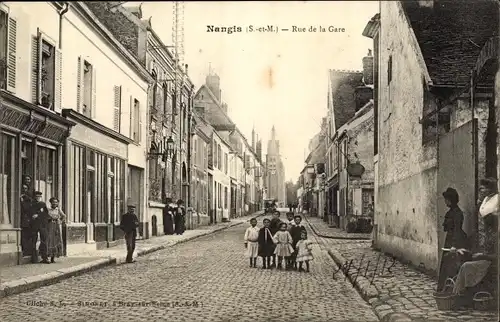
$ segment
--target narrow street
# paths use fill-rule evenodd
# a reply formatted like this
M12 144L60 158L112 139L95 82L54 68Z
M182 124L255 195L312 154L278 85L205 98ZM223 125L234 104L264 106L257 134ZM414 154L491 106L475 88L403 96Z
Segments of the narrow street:
M369 305L365 303L352 286L342 279L332 280L333 261L319 245L314 245L314 259L310 273L291 272L250 268L247 260L244 256L243 235L247 225L240 225L221 232L196 239L140 258L135 263L106 268L27 293L16 295L0 300L0 321L320 321L378 321ZM310 230L309 239L317 241ZM259 227L263 218L259 217Z

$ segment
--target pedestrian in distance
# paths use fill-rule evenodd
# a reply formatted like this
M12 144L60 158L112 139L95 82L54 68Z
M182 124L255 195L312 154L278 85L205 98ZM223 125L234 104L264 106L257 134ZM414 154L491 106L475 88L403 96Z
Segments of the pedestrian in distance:
M179 199L177 202L177 207L175 217L175 231L177 235L181 235L184 233L185 229L185 217L186 213L183 200Z
M301 223L303 218L299 215L295 215L294 218L295 225L290 229L290 233L292 237L292 246L295 250L291 257L292 267L297 270L297 265L296 261L297 251L296 245L301 239L301 235L303 231L306 231L306 229Z
M270 230L270 220L266 218L263 221L263 227L259 230L258 241L259 248L258 255L262 258L263 264L262 269L272 269L271 262L271 258L274 253L275 247L273 236Z
M123 214L121 220L120 224L120 228L124 231L127 250L127 254L126 261L128 263L133 263L133 254L135 250L135 244L137 232L137 228L139 227L139 220L135 212L135 205L129 204L127 208L127 213Z
M66 221L66 216L59 206L59 201L57 197L52 197L49 201L51 205L50 209L48 211L49 217L47 228L47 249L48 255L51 259L51 263L55 263L55 258L63 255L63 246L61 228L61 224Z
M312 254L312 242L307 239L307 233L304 229L301 233L301 238L298 242L296 246L297 252L296 262L298 263L299 267L299 272L303 272L303 263L307 264L306 265L306 272L310 272L310 263L314 258Z
M42 201L43 193L38 191L34 192L35 199L32 204L31 210L31 214L32 250L32 263L38 263L38 252L42 258L41 263L50 264L48 260L47 249L47 227L49 219L48 210L45 202ZM40 236L40 242L39 249L37 253L36 245L38 240L38 236Z
M29 193L29 187L23 183L22 187L22 191L20 199L21 226L21 241L22 251L24 256L32 256L32 232L31 228L32 214L31 214L33 199Z
M280 229L273 237L274 242L277 244L274 254L278 257L277 268L282 270L282 260L288 261L294 250L292 246L292 238L290 234L287 229L287 223L280 223Z
M246 251L246 255L250 258L250 267L256 267L259 248L259 241L258 243L259 235L259 229L257 226L257 219L253 217L250 221L251 227L249 226L245 232L244 238Z

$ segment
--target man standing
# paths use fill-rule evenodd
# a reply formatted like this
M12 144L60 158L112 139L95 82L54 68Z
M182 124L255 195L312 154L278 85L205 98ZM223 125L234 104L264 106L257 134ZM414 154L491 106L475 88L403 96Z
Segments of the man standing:
M40 235L40 241L39 252L42 259L41 263L50 264L48 260L47 251L47 235L46 231L48 223L49 218L48 211L46 204L42 200L42 192L37 191L33 194L35 195L35 199L32 204L30 213L31 215L31 219L30 226L32 235L31 236L31 252L32 263L38 263L38 255L37 251L36 246L38 239L38 235Z
M33 200L29 193L29 187L23 183L22 189L22 193L20 199L21 224L21 241L22 251L24 256L32 256L32 245L31 241L32 237L31 222L32 218L31 209Z
M120 224L120 228L124 231L127 250L127 254L126 261L128 263L133 263L133 254L135 250L135 242L137 233L137 229L139 225L139 221L137 216L135 213L135 205L129 204L127 208L127 212L122 216Z

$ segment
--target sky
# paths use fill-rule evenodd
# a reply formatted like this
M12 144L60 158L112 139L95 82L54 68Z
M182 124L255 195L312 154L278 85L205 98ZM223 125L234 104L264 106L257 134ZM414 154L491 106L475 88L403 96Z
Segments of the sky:
M367 23L378 11L378 1L319 1L211 2L184 2L184 63L189 65L189 76L197 88L204 84L210 67L221 78L222 101L228 104L229 116L251 143L252 127L262 140L264 152L271 135L271 127L275 125L277 138L280 142L280 153L285 166L286 179L295 182L304 166L304 160L309 152L308 148L309 140L320 131L321 120L327 113L328 69L362 70L362 59L372 47L372 40L361 35ZM166 45L172 45L173 4L169 2L147 2L142 5L143 19L151 18L153 28ZM255 27L271 25L290 30L274 33L244 32L250 24ZM240 33L207 32L207 25L222 27L240 26L244 31ZM346 32L319 32L319 26L344 28ZM308 30L311 26L316 28L317 32L292 32L293 25ZM124 6L136 6L141 2L129 2Z

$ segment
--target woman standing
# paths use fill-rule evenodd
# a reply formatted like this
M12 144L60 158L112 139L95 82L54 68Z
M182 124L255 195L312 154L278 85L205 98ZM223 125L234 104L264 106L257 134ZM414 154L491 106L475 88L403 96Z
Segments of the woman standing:
M467 248L467 236L463 229L464 214L458 205L459 201L459 194L454 188L447 188L447 190L442 193L445 203L449 209L445 215L443 225L443 229L446 233L446 236L443 247L450 249L452 248L459 249ZM463 260L456 252L448 252L443 254L440 267L437 289L438 292L442 291L447 278L455 276Z
M47 228L47 249L48 255L51 259L51 263L55 263L55 257L60 257L63 253L62 237L60 225L66 220L66 216L63 212L59 207L59 200L53 196L49 201L51 205L50 209L48 211L49 216L49 220Z
M184 203L180 198L177 202L178 207L176 211L175 220L175 231L177 235L181 235L184 233L185 229L185 212Z

